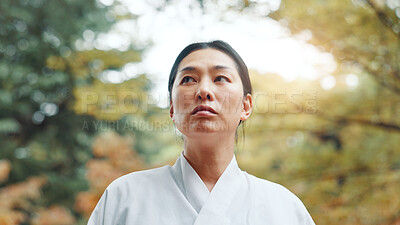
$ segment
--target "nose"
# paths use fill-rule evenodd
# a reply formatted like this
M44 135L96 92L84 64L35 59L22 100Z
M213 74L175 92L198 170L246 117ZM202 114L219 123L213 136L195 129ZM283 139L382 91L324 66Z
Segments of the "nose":
M215 99L215 97L212 91L211 90L211 84L210 86L209 82L202 80L204 81L201 81L197 91L196 94L195 98L199 100L209 100L211 101Z

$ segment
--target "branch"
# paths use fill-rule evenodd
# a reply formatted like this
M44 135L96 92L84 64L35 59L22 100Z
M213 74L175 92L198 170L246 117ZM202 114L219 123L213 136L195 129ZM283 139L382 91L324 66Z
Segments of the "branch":
M371 69L364 63L353 58L348 58L355 63L362 65L363 69L367 72L381 85L387 88L396 94L400 95L400 88L394 85L384 81L378 73L379 72L374 71Z
M382 122L378 121L376 122L364 119L353 118L347 117L335 116L337 117L330 117L320 112L319 115L321 118L332 121L338 124L356 123L358 124L365 125L373 127L381 128L390 130L398 132L400 132L400 125L389 123Z
M356 123L371 126L378 127L395 131L400 132L400 126L395 124L388 123L382 122L373 122L369 120L360 119L354 118L349 118L343 119L345 118L340 118L340 120L344 120L351 123Z
M375 78L377 82L383 86L387 87L390 90L399 95L400 95L400 88L394 85L384 81L377 72L372 70L368 67L361 63L359 64L363 65L364 69Z
M392 33L399 39L400 39L400 32L398 33L397 33L393 30L394 24L392 19L383 11L379 9L378 8L372 1L373 0L366 0L366 1L371 8L372 8L379 19L383 25L384 25L389 28Z

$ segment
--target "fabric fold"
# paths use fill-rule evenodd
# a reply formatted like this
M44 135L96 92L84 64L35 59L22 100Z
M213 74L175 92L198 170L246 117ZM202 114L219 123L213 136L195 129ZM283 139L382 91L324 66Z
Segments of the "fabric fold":
M287 225L315 225L311 217L302 203L297 197L281 185L261 179L241 171L234 156L210 193L204 183L182 154L174 165L130 173L115 180L108 186L89 219L88 224L93 225L123 225L127 224L134 225L148 224L153 225L165 224L178 225L241 225L246 224L259 225L264 224Z

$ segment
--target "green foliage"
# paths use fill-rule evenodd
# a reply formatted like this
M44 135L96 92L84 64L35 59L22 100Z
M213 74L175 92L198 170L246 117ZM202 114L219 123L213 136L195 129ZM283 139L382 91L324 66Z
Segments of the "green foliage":
M276 110L253 114L247 134L251 137L247 139L249 153L243 153L242 162L247 169L257 175L283 184L293 191L303 200L317 224L397 224L400 217L400 196L397 190L400 184L400 156L399 152L400 128L399 105L400 100L399 53L398 48L400 43L399 28L400 21L394 12L400 10L387 1L385 5L380 1L327 1L310 0L301 2L282 1L281 8L271 16L290 28L293 34L312 33L311 43L334 55L339 68L333 73L337 85L331 90L323 90L319 84L320 80L306 83L299 80L287 83L273 76L264 76L253 73L253 84L255 80L255 92L271 94L276 88L290 98L280 99L275 95L255 103L265 108L279 100L284 102L286 113L281 113ZM316 93L316 111L312 113L305 111L307 91ZM352 87L345 83L349 73L358 78L358 86ZM301 90L300 99L291 98L289 94ZM295 113L288 113L292 108L302 109Z
M400 93L400 78L399 61L400 53L399 49L400 31L400 20L396 13L400 8L392 1L387 1L387 5L381 1L368 0L366 1L357 0L349 1L326 1L308 0L302 2L300 6L298 2L290 1L282 1L280 10L270 16L287 24L293 33L297 33L307 31L311 31L312 35L311 43L324 49L330 52L342 63L341 68L336 72L341 73L360 69L371 75L377 82L386 88L398 94Z
M8 159L11 165L11 170L4 187L26 180L29 176L44 175L48 176L44 197L37 204L46 207L52 204L64 204L73 210L74 196L79 190L87 189L87 182L82 171L84 164L91 156L91 139L95 131L82 131L83 122L90 122L96 120L92 116L76 114L70 106L75 101L72 92L77 82L77 75L73 69L78 62L74 61L70 57L77 54L85 54L76 52L74 45L85 29L97 32L108 30L113 21L107 20L105 15L108 9L96 1L67 1L27 0L15 1L8 0L0 2L0 139L1 147L0 158ZM124 53L92 51L80 57L94 58L94 54L114 59L102 70L120 67L129 60L138 60L138 53ZM88 62L84 61L80 68L84 67L88 68Z

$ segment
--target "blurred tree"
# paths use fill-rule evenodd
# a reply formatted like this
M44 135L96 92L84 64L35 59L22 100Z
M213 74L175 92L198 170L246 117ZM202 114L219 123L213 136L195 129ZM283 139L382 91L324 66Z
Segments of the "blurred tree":
M356 89L348 87L343 76L336 76L338 81L335 87L328 91L321 88L319 80L308 82L299 80L287 83L275 75L260 75L252 72L252 80L254 84L254 101L255 107L254 112L247 124L246 151L238 151L238 160L244 169L259 176L283 184L297 194L305 202L316 222L323 224L359 224L394 224L398 222L400 207L399 194L396 190L400 183L400 153L398 149L400 142L400 133L395 130L379 126L373 126L360 123L334 120L320 115L319 111L329 110L331 116L347 118L352 112L352 119L375 113L367 107L372 97L377 101L396 102L400 101L398 95L390 98L375 96L366 97L366 92L376 86L374 80L369 77L361 81ZM391 108L390 103L379 107L383 112Z
M42 196L40 190L44 184L45 186L46 180L44 177L31 177L25 181L10 185L0 189L0 224L11 225L16 225L25 222L29 219L29 213L35 211L36 206L30 202L38 199Z
M400 4L396 1L363 0L343 1L325 1L310 0L302 2L302 7L297 3L286 1L281 1L281 9L270 16L282 22L282 23L287 24L293 33L306 32L311 32L312 36L311 43L324 49L332 53L342 65L338 72L342 73L351 70L361 70L370 75L381 85L395 93L400 94L400 67L399 63L400 53L400 17L399 12Z
M284 26L288 26L293 33L293 37L308 37L310 43L334 55L338 66L330 80L334 87L328 90L321 85L326 77L312 82L297 81L287 83L273 75L260 75L252 73L257 107L249 122L249 136L246 140L248 151L240 154L242 165L260 176L282 183L301 197L309 208L317 224L398 224L400 220L400 194L397 190L400 184L400 110L399 81L400 7L399 1L330 1L309 0L301 2L282 1L280 9L270 15ZM316 110L307 111L310 107Z
M76 40L82 38L82 33L88 33L95 37L97 32L107 31L115 21L109 12L107 7L99 1L94 0L88 1L6 0L0 2L0 141L2 145L0 153L1 162L2 198L1 215L9 215L11 209L18 217L18 223L33 224L56 224L49 216L54 212L62 218L59 224L71 224L75 215L68 215L64 209L53 204L61 204L72 209L74 204L74 194L88 187L84 175L85 163L91 156L91 138L96 129L83 129L83 124L95 122L96 118L91 115L83 115L74 111L75 96L73 94L76 87L88 86L95 82L102 70L117 70L127 62L140 60L140 52L131 48L124 52L95 50L89 51L78 51L75 47ZM31 198L25 187L36 175L44 175L46 182L29 191L36 191L42 187L45 194L40 199L36 196ZM31 207L20 206L20 201L23 201L25 195L34 200ZM21 194L11 195L13 188L17 183ZM32 214L36 210L37 216Z
M129 136L123 137L112 131L108 131L100 134L93 142L93 153L95 158L88 161L86 165L87 169L86 177L89 182L89 190L79 193L76 198L75 208L80 212L81 212L88 218L99 200L105 189L112 181L121 176L130 172L144 169L144 164L141 158L132 150L134 142L133 137Z
M39 209L37 213L33 218L32 223L34 225L67 225L76 224L76 220L72 214L70 213L68 209L55 205L53 205L48 208L43 209Z

